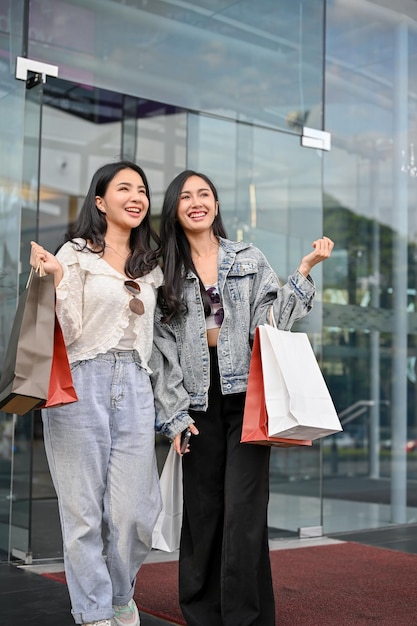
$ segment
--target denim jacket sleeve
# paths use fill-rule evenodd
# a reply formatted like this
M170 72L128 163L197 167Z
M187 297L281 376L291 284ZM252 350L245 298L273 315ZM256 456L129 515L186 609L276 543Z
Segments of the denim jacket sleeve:
M185 430L188 425L195 421L188 414L190 402L189 395L183 385L183 374L181 369L175 332L171 326L161 322L161 313L158 306L155 313L154 333L152 354L149 365L152 371L151 378L154 393L156 413L156 431L172 440L175 436Z
M297 270L290 276L285 284L281 285L277 276L262 253L252 292L251 337L255 334L256 327L261 324L269 324L271 306L278 329L290 330L294 322L308 314L312 307L315 294L315 285L311 276L306 277Z
M308 314L312 308L314 296L316 291L314 282L311 276L306 277L297 270L288 279L287 283L279 288L278 294L273 305L273 312L278 328L288 330L292 327L293 323Z

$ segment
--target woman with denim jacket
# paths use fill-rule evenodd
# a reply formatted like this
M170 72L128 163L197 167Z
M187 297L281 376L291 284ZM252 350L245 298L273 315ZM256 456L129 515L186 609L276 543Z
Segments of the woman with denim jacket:
M181 608L188 626L272 626L276 622L268 543L267 511L269 494L269 447L240 443L243 414L252 345L256 327L269 321L271 306L278 328L288 329L311 309L315 288L309 273L312 267L330 256L334 243L326 237L313 241L313 251L303 258L299 267L283 287L260 250L247 243L236 243L227 239L221 218L216 188L206 175L188 170L176 176L167 189L162 210L160 234L163 252L164 283L159 290L151 364L157 414L157 429L172 440L177 453L181 453L181 435L188 427L193 435L183 458L184 511L179 560L179 595Z

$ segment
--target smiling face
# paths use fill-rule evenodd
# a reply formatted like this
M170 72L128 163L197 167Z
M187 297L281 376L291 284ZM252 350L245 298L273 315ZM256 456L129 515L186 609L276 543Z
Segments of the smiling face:
M185 233L200 233L206 231L211 231L213 222L218 210L218 204L210 187L205 180L198 176L191 176L185 182L181 191L177 209L177 219Z
M114 226L122 230L132 229L140 225L147 213L149 206L149 201L146 192L146 188L140 175L132 169L126 168L118 172L109 183L103 197L99 196L95 198L97 207L106 217L108 226Z

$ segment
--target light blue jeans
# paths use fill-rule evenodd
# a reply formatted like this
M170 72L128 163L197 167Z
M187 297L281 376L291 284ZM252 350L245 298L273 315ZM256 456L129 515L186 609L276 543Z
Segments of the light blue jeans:
M73 382L79 399L76 403L42 411L45 447L51 474L58 498L63 540L65 569L74 620L78 624L104 619L110 619L114 613L111 605L126 605L133 595L136 574L151 548L152 532L161 508L161 500L155 452L155 415L153 394L148 374L141 368L138 354L134 351L100 355L94 359L72 364Z

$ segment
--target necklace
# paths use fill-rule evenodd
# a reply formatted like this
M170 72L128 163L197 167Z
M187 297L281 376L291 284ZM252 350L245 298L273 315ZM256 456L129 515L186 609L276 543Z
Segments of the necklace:
M106 243L106 248L109 248L111 250L118 256L125 261L126 261L129 255L129 254L126 256L121 255L118 251L116 251L113 247Z

